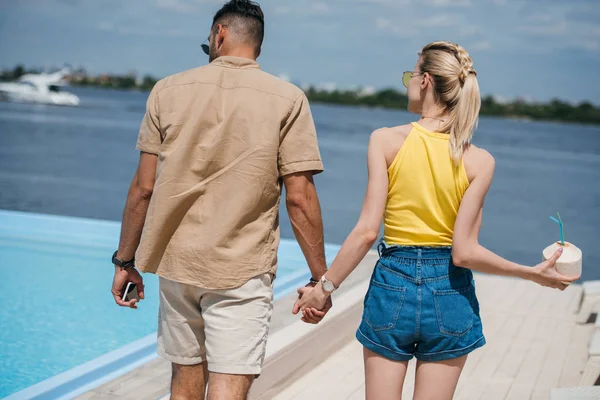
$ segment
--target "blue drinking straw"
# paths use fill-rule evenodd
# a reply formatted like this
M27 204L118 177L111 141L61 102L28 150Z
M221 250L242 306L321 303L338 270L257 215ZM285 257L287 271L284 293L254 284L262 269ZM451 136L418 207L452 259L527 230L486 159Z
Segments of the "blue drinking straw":
M561 245L564 246L565 244L564 240L563 223L559 213L557 212L558 219L554 218L555 217L550 216L550 219L557 223L559 225L560 233L560 237Z

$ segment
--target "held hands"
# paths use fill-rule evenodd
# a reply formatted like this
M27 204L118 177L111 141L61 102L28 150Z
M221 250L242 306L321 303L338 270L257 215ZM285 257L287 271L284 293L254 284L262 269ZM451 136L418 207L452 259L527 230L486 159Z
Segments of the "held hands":
M132 282L136 285L139 298L144 300L144 290L143 279L139 272L134 268L124 269L115 265L115 272L111 292L117 304L122 307L128 307L133 309L137 309L137 299L133 299L128 301L123 301L123 296L128 282Z
M331 308L332 304L331 296L324 291L320 283L315 285L309 284L304 287L298 289L299 296L297 301L295 302L292 313L295 315L302 311L303 316L302 321L306 323L315 324L320 322Z
M570 283L580 278L578 277L570 277L560 274L557 270L555 265L559 257L562 255L563 249L559 248L551 258L535 266L532 270L533 274L530 279L542 286L554 288L558 289L562 291L566 289Z

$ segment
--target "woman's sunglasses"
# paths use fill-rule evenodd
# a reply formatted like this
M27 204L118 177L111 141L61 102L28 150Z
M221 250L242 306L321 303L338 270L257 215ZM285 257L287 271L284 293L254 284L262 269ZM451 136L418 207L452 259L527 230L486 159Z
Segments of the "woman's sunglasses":
M403 85L404 85L407 89L411 79L415 76L422 75L422 73L416 73L411 71L407 71L403 73L402 80Z

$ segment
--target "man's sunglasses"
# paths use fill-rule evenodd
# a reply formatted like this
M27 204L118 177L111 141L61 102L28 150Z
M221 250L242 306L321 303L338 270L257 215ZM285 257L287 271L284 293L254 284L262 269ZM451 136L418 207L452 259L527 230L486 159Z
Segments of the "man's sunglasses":
M206 55L210 55L210 47L209 45L210 41L210 37L208 37L202 45L201 43L201 47L204 52ZM220 24L216 28L218 32L219 30L219 26L222 28L226 28L227 26L228 25Z
M210 55L210 51L209 42L210 38L207 38L203 44L201 44L201 47L204 52L206 55Z
M407 88L413 76L423 75L421 74L423 73L416 73L411 71L407 71L403 73L402 80L403 85Z

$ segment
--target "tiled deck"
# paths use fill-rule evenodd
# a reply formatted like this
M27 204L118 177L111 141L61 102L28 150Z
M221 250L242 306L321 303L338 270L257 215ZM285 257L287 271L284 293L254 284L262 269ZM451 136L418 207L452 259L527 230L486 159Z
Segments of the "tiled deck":
M587 358L587 348L593 329L593 324L575 325L574 312L580 297L581 287L574 285L563 292L544 288L532 283L509 278L481 275L476 275L477 291L480 300L487 345L471 354L459 383L455 399L476 400L510 399L515 400L549 400L551 388L577 386ZM364 383L361 346L354 340L317 367L309 374L294 382L277 396L275 400L364 399ZM414 389L415 363L411 362L405 383L404 398L411 399Z
M478 296L480 301L487 345L471 354L459 383L455 399L509 399L513 400L548 399L551 388L577 386L587 358L587 348L594 324L576 325L574 312L580 298L581 286L573 285L564 292L543 288L533 283L515 279L477 274L476 279ZM360 319L360 310L348 321L336 325L336 335L344 336L346 344L320 364L314 366L309 373L299 373L278 386L285 388L275 396L260 397L281 400L335 400L364 398L364 384L361 346L351 337ZM168 393L171 366L163 360L158 359L146 365L79 397L79 399L159 399ZM289 312L295 296L291 295L276 302L272 331L277 331L299 320ZM370 253L346 286L345 290L360 282L364 285L377 256ZM411 363L405 385L405 398L412 399L415 369L415 364ZM294 364L294 360L285 359L285 364Z

